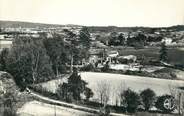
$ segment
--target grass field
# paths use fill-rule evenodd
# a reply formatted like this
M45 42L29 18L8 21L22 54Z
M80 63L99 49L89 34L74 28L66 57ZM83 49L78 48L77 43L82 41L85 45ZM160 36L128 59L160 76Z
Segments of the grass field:
M141 56L143 55L147 57L151 57L157 59L159 58L159 52L160 48L156 47L151 47L149 48L139 49L129 48L125 49L127 48L118 49L120 55L132 55ZM184 48L169 48L168 51L169 62L173 64L184 64L184 50L183 50Z
M130 88L135 91L138 92L139 92L145 89L150 88L155 91L155 92L157 95L170 94L170 87L172 87L172 88L184 86L184 81L180 80L175 80L161 79L146 77L132 76L128 75L116 74L104 73L86 72L79 73L84 81L88 82L89 89L90 87L94 93L94 97L91 99L96 101L100 100L98 99L99 97L97 93L98 91L98 85L102 83L108 83L108 84L110 88L110 94L109 92L110 98L109 103L114 105L117 100L119 101L119 96L120 92L128 88ZM59 84L62 83L62 79L59 79L59 81L57 80L53 80L46 83L42 83L43 87L52 92L55 93L56 90Z
M179 80L175 80L161 79L145 77L133 76L116 74L104 73L82 72L81 75L82 79L83 79L89 83L89 88L91 88L94 93L95 93L93 98L96 99L98 99L97 92L99 83L108 83L110 87L110 94L109 92L110 98L110 104L115 104L116 100L120 99L118 97L118 96L122 90L129 88L137 92L139 92L145 89L150 88L155 91L155 92L157 95L170 94L170 87L174 88L177 87L184 86L184 81Z

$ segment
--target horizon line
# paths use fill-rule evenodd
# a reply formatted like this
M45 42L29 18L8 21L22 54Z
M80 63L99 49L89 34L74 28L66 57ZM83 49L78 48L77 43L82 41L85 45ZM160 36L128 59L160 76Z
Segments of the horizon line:
M124 26L110 25L89 25L75 24L70 23L72 24L66 24L52 23L41 22L37 21L39 22L35 21L30 21L16 20L1 20L0 18L0 21L6 21L13 22L28 23L42 24L49 25L56 25L60 26L73 25L84 27L117 27L122 28L120 27L129 28L137 28L135 27L140 28L167 28L177 26L184 26L184 24L178 24L167 26Z

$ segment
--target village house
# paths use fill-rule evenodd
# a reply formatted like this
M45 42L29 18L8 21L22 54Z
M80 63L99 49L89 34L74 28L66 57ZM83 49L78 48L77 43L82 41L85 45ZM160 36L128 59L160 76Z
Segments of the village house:
M4 48L11 48L12 44L12 39L0 39L0 50L2 50Z
M166 37L162 39L162 42L165 42L166 45L171 45L172 43L172 39L170 38L166 38Z
M89 52L90 56L89 59L89 63L94 64L97 62L101 61L102 64L103 60L102 62L103 58L102 59L103 54L103 49L90 49Z
M4 48L11 48L12 44L12 39L13 41L12 37L10 37L6 34L1 34L0 37L0 50L2 50Z
M106 61L109 61L109 63L116 63L116 59L119 55L118 51L107 51L107 54Z
M125 56L119 56L118 58L120 62L120 63L124 64L135 63L137 60L137 56L133 55L129 55Z

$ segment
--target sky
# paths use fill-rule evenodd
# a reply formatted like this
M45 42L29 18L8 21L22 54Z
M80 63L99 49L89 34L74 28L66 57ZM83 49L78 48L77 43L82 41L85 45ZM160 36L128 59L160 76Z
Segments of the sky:
M175 25L184 25L184 0L0 0L0 20L22 21L35 22L54 24L75 24L89 26L124 26L129 27L134 26L165 27Z

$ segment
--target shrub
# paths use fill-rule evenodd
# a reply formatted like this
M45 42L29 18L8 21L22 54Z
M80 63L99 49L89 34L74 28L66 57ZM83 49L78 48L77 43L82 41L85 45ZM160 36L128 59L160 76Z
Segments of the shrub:
M109 116L110 114L110 107L108 106L101 108L99 114L99 116Z
M3 116L16 116L16 111L13 109L9 107L8 107L4 109Z
M143 90L140 94L141 100L142 98L143 105L146 111L147 111L153 106L155 101L156 95L154 91L150 89L147 89Z
M94 94L90 88L86 87L84 93L85 97L86 95L86 100L89 101L89 98L93 97Z
M126 108L129 113L133 113L136 112L136 111L138 107L139 104L140 106L140 99L139 95L135 92L129 89L128 89L122 93L121 96L121 100L122 98L121 103L123 106L124 104Z
M175 110L176 106L175 100L173 96L169 95L165 95L158 97L156 104L155 103L156 108L164 112L169 113Z
M68 102L72 102L73 98L72 99L72 94L69 90L70 87L69 86L67 83L62 83L64 84L60 84L58 88L56 93L58 98L61 100L67 101Z
M110 69L109 62L108 62L104 65L105 66L101 68L101 71L104 72L108 72Z
M57 97L55 93L49 91L45 88L40 85L36 85L32 86L29 86L29 89L31 89L36 92L37 92L42 95L45 96L46 96L53 99L57 99Z
M86 65L80 69L83 71L94 71L95 69L94 65L90 63L90 64Z

